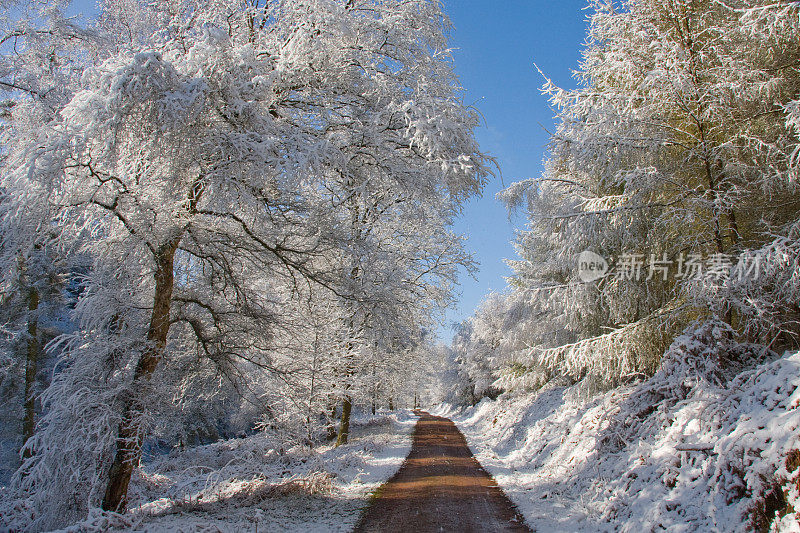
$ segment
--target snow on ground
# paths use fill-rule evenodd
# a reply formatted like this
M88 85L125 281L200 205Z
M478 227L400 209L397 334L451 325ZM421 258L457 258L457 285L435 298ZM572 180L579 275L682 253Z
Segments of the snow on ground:
M125 516L95 512L85 521L64 531L72 532L103 531L191 532L196 533L274 531L330 532L351 530L376 489L397 471L410 450L412 430L418 418L409 411L396 411L353 420L350 443L336 448L329 445L312 450L298 446L285 451L266 434L228 440L179 452L172 452L145 465L135 476L131 484L129 511Z
M800 434L800 354L789 354L749 370L725 373L730 364L707 364L709 360L719 362L719 357L687 337L678 339L666 355L660 371L649 380L580 400L576 387L550 387L531 394L483 401L470 409L456 410L443 405L438 414L452 417L466 437L474 454L519 508L532 528L541 531L723 531L768 530L778 508L785 509L787 501L799 510L800 452L798 438ZM773 531L800 531L796 514L790 514L771 526Z

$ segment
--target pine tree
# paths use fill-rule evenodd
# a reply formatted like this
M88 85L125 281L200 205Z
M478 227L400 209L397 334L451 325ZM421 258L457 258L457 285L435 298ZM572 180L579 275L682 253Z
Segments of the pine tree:
M532 359L577 378L590 374L608 382L639 372L653 372L672 336L695 317L714 312L741 330L755 334L756 313L708 274L697 279L675 278L675 266L688 256L730 257L733 265L749 258L749 251L771 240L768 234L797 218L796 183L792 180L790 158L798 140L786 121L786 107L799 91L796 67L799 49L796 6L788 3L633 0L624 2L594 1L589 36L577 76L581 86L573 91L561 90L548 81L543 89L560 112L543 178L513 184L503 195L512 206L526 205L531 218L530 229L519 237L515 287L536 294L551 317L565 316L574 340L558 347L536 346ZM585 249L617 261L626 254L640 254L641 279L613 275L587 285L577 278L576 257ZM648 276L648 267L661 261L674 266L668 277Z

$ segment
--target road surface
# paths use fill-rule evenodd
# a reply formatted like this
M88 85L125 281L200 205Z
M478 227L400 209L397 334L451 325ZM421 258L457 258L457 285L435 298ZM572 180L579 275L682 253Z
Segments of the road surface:
M417 410L420 417L414 431L412 449L399 471L381 488L355 528L355 532L480 532L529 531L511 502L473 456L462 434L450 420Z

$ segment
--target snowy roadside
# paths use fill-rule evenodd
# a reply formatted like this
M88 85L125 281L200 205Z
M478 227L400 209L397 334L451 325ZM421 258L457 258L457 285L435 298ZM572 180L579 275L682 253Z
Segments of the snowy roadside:
M300 446L280 451L275 441L263 434L228 440L167 455L148 464L133 478L131 489L129 511L124 517L95 512L86 521L62 531L74 532L113 531L181 532L324 531L351 531L374 491L397 471L410 450L412 431L418 417L409 411L396 411L352 420L351 443L335 448L329 444L310 451Z
M484 401L466 410L441 406L436 413L453 419L466 437L473 453L518 507L532 529L551 531L767 531L800 531L795 513L773 523L776 509L785 508L787 502L798 509L800 466L799 440L800 430L800 354L790 354L720 381L713 380L714 368L705 377L690 371L691 346L667 360L654 377L639 384L618 388L581 402L574 388L554 387L525 395Z

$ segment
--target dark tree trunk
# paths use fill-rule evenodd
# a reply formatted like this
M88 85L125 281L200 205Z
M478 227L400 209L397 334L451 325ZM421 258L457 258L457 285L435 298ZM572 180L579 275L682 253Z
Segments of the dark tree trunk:
M349 435L350 419L352 404L352 400L350 396L346 396L343 401L342 406L342 412L341 421L336 443L337 447L348 442Z
M180 239L176 239L159 249L156 259L154 304L147 336L148 346L140 357L135 370L134 379L134 389L148 381L154 372L164 352L170 325L170 311L174 279L174 256ZM116 454L109 473L109 479L102 505L103 510L123 512L126 508L128 487L133 470L138 466L141 455L141 446L143 437L140 416L142 410L141 401L134 393L125 400L118 432Z
M337 433L336 428L334 422L337 416L337 407L335 403L334 403L331 409L330 416L330 420L326 429L326 437L329 442L337 438Z
M378 394L378 386L375 380L376 376L376 366L373 362L372 368L372 372L373 386L371 404L371 411L372 415L376 414Z
M26 359L24 402L23 436L25 442L33 436L35 425L35 404L36 398L34 390L40 352L38 333L38 321L39 293L36 288L30 288L28 295L28 306L27 331L28 335ZM29 449L25 448L22 458L28 458L31 454Z

